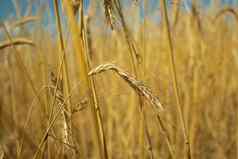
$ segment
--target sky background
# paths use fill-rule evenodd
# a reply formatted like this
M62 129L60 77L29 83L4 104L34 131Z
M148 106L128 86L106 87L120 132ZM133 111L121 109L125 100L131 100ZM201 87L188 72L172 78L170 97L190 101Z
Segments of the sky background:
M14 6L12 2L13 0L0 0L0 21L3 21L7 19L11 16L14 16L16 14L15 11ZM52 13L53 11L53 0L36 0L37 1L36 5L42 4L47 2L48 1L49 4L48 5ZM24 12L27 8L27 4L28 0L15 0L18 1L21 7L22 12L24 13ZM221 2L225 5L236 5L238 4L238 0L221 0ZM200 0L203 2L204 6L209 6L209 4L214 0ZM85 0L86 6L88 6L90 2L90 0ZM151 2L152 3L158 3L159 0L150 0ZM190 0L183 0L183 2L188 2L188 5ZM34 7L36 6L33 6L33 13L34 11ZM153 6L155 4L152 4L152 5Z
M56 32L54 11L53 0L33 0L32 1L34 1L34 5L32 7L32 11L30 15L36 15L36 14L44 5L47 6L48 10L46 10L41 18L41 23L45 26L44 29L50 33L52 37L57 36ZM0 22L8 22L8 21L16 19L16 14L14 5L14 1L19 3L19 5L21 8L21 17L26 16L25 14L28 9L28 3L30 0L0 0ZM149 9L152 14L154 10L155 12L159 7L159 0L149 0ZM228 5L233 7L237 7L238 5L238 0L220 0L222 4L222 5L226 6ZM193 0L182 0L183 4L182 2L181 8L185 10L185 11L189 11L190 9L191 1ZM215 1L219 1L217 0L196 0L202 3L201 7L205 8L209 8L209 6ZM155 16L151 16L150 19L157 23L160 23L160 17L156 14ZM62 23L63 29L67 29L67 22L64 15L63 17L62 15ZM84 4L86 9L90 5L90 1L94 1L92 0L84 0ZM126 4L132 1L133 0L120 0ZM140 15L142 20L144 16L143 10L141 10ZM133 19L130 19L130 16L127 16L128 23L133 21ZM96 23L93 24L99 26L100 25L102 21L100 20ZM4 37L2 32L0 30L0 40ZM168 0L169 6L171 6L173 0ZM61 9L60 11L60 15L62 13ZM63 0L59 0L60 3ZM16 28L14 31L18 32L17 31ZM143 0L139 0L137 1L141 1ZM34 27L30 27L28 28L32 28ZM102 3L102 0L98 0L101 1ZM30 26L30 24L27 25Z
M12 1L16 1L14 0L0 0L0 21L2 21L8 18L9 16L16 15L14 5L12 2ZM47 3L47 1L48 1L48 4L49 7L52 12L54 11L53 4L53 0L35 0L36 1L38 2L34 4L36 5L46 3ZM16 0L17 1L18 1L21 8L21 10L23 13L24 15L24 12L27 8L28 0ZM85 0L85 6L88 6L90 0ZM34 13L35 6L33 6L33 11ZM24 16L23 14L22 16Z

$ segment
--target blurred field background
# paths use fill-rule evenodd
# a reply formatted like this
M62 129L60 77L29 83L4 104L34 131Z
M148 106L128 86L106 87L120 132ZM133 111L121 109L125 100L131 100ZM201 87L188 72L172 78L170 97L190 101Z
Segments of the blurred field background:
M53 159L69 158L92 159L177 159L185 158L200 159L238 159L238 153L238 47L238 10L236 1L195 1L175 0L171 1L139 0L95 0L91 1L75 0L56 0L52 1L34 0L23 1L19 0L1 0L0 57L0 159L22 159L29 158L38 159L42 158ZM114 70L95 73L99 68L93 68L100 66L113 66L127 72L128 79L123 78ZM158 109L158 100L163 105L163 110ZM87 75L93 69L95 75ZM114 65L104 65L110 63Z

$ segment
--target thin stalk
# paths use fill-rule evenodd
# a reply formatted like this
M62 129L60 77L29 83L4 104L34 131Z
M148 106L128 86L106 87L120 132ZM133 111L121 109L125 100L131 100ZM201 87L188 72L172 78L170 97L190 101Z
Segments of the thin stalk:
M133 71L135 74L135 76L138 76L139 73L137 69L138 65L138 61L137 58L139 58L139 54L138 54L136 49L135 44L134 44L132 39L128 28L126 24L124 16L122 10L121 6L121 2L119 0L115 0L115 5L120 18L120 22L121 20L123 30L125 37L129 50L131 62L131 64Z
M164 13L163 12L164 17L164 21L165 25L166 33L168 41L170 57L170 69L172 78L173 88L175 93L177 110L178 111L179 119L181 123L183 135L184 135L186 150L186 154L188 159L191 159L191 154L189 138L187 131L188 132L186 127L184 117L182 111L181 100L179 94L178 84L177 79L175 62L174 51L173 43L172 42L172 38L170 30L170 26L169 24L167 8L166 2L165 0L161 0L162 4L163 9L162 9Z
M63 0L63 6L64 6L67 17L68 22L72 37L72 41L74 50L76 54L76 59L78 60L80 80L82 88L80 90L81 95L86 95L89 99L89 104L91 109L93 121L93 123L96 128L97 143L99 150L99 155L101 159L106 159L106 154L104 154L105 150L104 151L103 138L102 123L101 123L98 115L99 111L99 110L96 105L98 104L94 102L98 99L96 99L94 94L95 94L94 84L92 81L92 77L91 79L88 75L89 69L89 65L88 65L86 52L84 50L84 46L83 39L81 35L75 18L72 4L67 0Z
M145 135L148 145L148 150L150 158L150 159L154 159L154 156L152 142L150 137L149 130L146 118L146 115L144 107L145 104L142 100L141 102L141 108L140 106L141 112L141 121L142 129L144 129L140 131L142 131L141 135L140 139L141 137L140 145L144 145L142 147L141 157L143 158L147 158L146 157L144 150L145 141L144 140L144 135ZM144 13L143 23L142 38L143 51L142 58L142 71L141 75L143 79L145 75L146 60L146 56L147 48L146 50L147 45L146 40L146 35L147 23L146 25L148 6L148 1L146 0L141 2L143 3L143 10L142 12Z
M60 55L59 63L57 69L58 67L56 78L56 82L53 94L53 98L51 103L50 104L49 110L51 107L51 110L49 112L48 127L50 123L50 122L53 118L54 112L54 107L56 104L56 99L57 91L59 86L60 80L60 76L62 71L64 60L64 55L66 55L62 53L61 57ZM46 137L46 140L44 140L41 146L43 146L48 139L48 137ZM38 154L38 152L37 152L35 157L33 158L36 158ZM66 102L69 103L69 101Z
M96 90L95 81L94 77L91 77L91 81L93 96L96 111L97 119L100 127L101 137L102 135L102 140L104 155L105 159L108 159L108 153L106 139L103 125L102 121L102 117L101 112L98 101L98 98ZM90 58L90 51L91 51L88 44L88 40L89 38L87 36L86 24L84 22L84 10L83 8L84 4L84 0L82 0L81 3L80 7L81 19L81 33L85 48L86 55L87 59L87 64L89 68L90 69L91 69Z
M122 3L118 0L115 0L115 6L121 22L125 38L129 50L130 58L130 63L132 70L133 74L134 72L135 77L138 77L140 73L138 72L140 71L139 67L139 63L137 57L139 57L136 49L135 45L131 36L125 20L122 9L121 4ZM143 159L144 157L144 141L145 123L145 119L143 111L143 99L139 96L141 95L135 95L138 97L139 103L139 107L141 120L140 120L139 124L143 130L143 132L138 136L142 136L144 138L139 138L140 145L142 146L142 152L140 155ZM134 94L131 94L131 101L130 105L134 105L135 99ZM131 106L131 110L128 111L134 114L135 110L136 112L136 107ZM133 137L134 135L134 129L132 126L130 131L131 133L130 139L132 135ZM132 116L132 117L134 116L130 115L128 116ZM136 122L136 120L134 121ZM134 123L136 124L138 123ZM150 147L152 147L151 145ZM130 157L132 157L131 155Z
M173 9L173 28L175 28L178 22L178 20L180 9L181 0L174 0L173 4L174 2L173 6L174 4Z
M71 95L66 98L64 100L60 105L59 103L59 107L56 113L55 112L55 117L53 114L52 116L52 120L50 121L48 126L42 137L40 142L38 146L38 148L34 155L33 159L37 159L38 156L41 151L42 148L47 140L48 136L49 136L49 132L54 125L57 119L61 113L63 110L64 112L64 106L69 98L71 97Z
M102 118L101 111L99 106L97 93L95 85L95 80L93 76L92 79L92 86L94 99L95 107L97 111L97 114L98 120L101 126L101 131L103 146L104 154L106 159L109 158L108 155L107 143L106 140L104 128L102 122ZM84 20L82 21L81 22L83 37L83 39L87 54L86 53L87 57L87 61L88 65L90 68L91 70L90 57L90 53L92 53L91 47L89 45L89 41L87 40L90 40L90 37L88 37L86 28L87 28L85 23L84 25ZM83 7L79 8L81 9L81 15L83 15L83 11ZM81 6L83 6L82 4ZM81 16L83 17L85 16ZM83 3L83 0L82 1Z
M136 78L137 77L140 75L144 76L143 75L144 70L141 70L140 65L140 58L141 58L138 52L137 52L135 44L131 36L128 28L122 11L121 4L119 0L115 0L115 5L120 18L121 24L122 22L122 27L124 32L125 38L129 49L130 57L130 61L133 72ZM139 99L139 107L141 115L141 120L140 125L141 125L143 129L143 133L140 134L141 137L144 138L144 134L149 145L149 149L148 149L150 154L150 158L153 159L153 148L152 146L148 128L146 121L145 111L143 107L144 107L144 101L140 95L138 95ZM142 144L142 150L141 157L144 158L145 158L144 149L144 139L140 139L140 144ZM146 63L143 63L143 67L145 64ZM146 59L142 59L143 61ZM145 51L144 54L145 56ZM145 57L144 55L143 57Z
M65 54L66 54L65 49L63 38L61 23L58 6L58 0L54 0L54 6L56 17L57 28L58 32L59 44L61 56L59 56L59 60L62 55L63 59L62 60L63 64L63 69L62 73L63 81L63 92L65 97L69 96L69 93L71 90L69 81L68 68L67 60ZM70 97L66 105L66 110L71 113L68 116L64 111L65 120L66 118L67 133L67 142L69 142L69 144L73 144L72 122L71 120L72 106L71 98Z
M147 21L148 5L148 1L143 1L143 10L144 14L143 25L143 30L142 34L144 35L142 35L143 41L142 39L143 45L143 52L142 56L143 68L143 77L144 75L146 70L145 69L146 65L146 61L147 47L147 42L146 44L147 37L147 33L146 35L147 29Z
M16 17L19 18L21 17L21 8L18 0L11 0L11 1L14 6L15 11L16 13Z
M27 114L26 113L26 118L24 123L23 126L23 130L25 130L29 129L29 125L28 125L30 121L32 116L32 112L34 107L34 103L36 99L40 96L42 96L40 95L46 92L43 92L48 90L46 89L50 89L50 86L44 86L46 87L42 87L35 96L32 101L28 108L29 108ZM23 148L25 137L26 139L26 135L27 134L23 135L22 139L21 139L20 144L19 159Z
M13 65L13 61L12 54L9 54L7 61L9 71L7 71L10 83L10 87L9 91L10 97L9 103L11 106L11 122L16 124L17 125L18 118L17 117L16 111L17 106L16 93L15 95L16 90L16 86L15 73L14 73L15 71ZM20 150L17 143L19 142L17 138L16 144L17 150L16 149L17 153L17 159L19 159L19 154ZM19 131L17 127L13 127L13 133L19 133Z
M12 42L8 40L9 41L5 41L1 43L0 44L0 50L10 47L13 45L24 45L35 46L35 44L30 40L23 38L16 38L12 39Z
M49 118L48 122L49 121L51 121L53 117L54 112L54 108L56 104L56 100L57 96L56 98L58 88L59 88L60 79L60 75L62 75L63 65L64 67L64 61L67 61L63 59L65 58L65 54L63 51L60 56L59 63L57 68L58 70L57 69L56 81L55 88L54 89L52 102L50 106L51 108ZM68 88L65 89L69 91L69 85ZM71 103L70 101L66 101L67 103ZM65 70L66 72L66 69Z
M160 115L156 115L157 119L157 120L159 124L158 124L162 132L165 137L166 142L168 146L169 152L172 159L175 159L175 151L172 144L170 143L172 143L170 139L168 131L163 123L161 118Z

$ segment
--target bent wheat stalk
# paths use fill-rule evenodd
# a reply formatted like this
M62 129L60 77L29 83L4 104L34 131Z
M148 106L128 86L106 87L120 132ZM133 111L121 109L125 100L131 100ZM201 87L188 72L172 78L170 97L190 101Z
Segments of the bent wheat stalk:
M158 97L154 95L153 94L150 88L146 87L143 83L143 82L137 80L124 71L113 64L102 64L104 65L100 65L94 69L91 70L88 75L90 76L94 75L107 71L111 70L118 74L121 78L125 80L136 92L146 99L160 112L164 110L164 109L161 103L160 102Z
M111 19L111 17L113 18L113 15L111 11L114 9L114 13L118 13L120 23L121 23L128 49L129 49L130 63L131 67L133 71L132 73L135 75L135 78L143 78L139 76L144 74L141 73L143 72L141 66L140 68L141 60L145 61L140 55L138 51L134 40L133 37L130 32L125 19L122 8L121 3L119 0L104 0L107 1L107 5L103 5L105 6L105 11L109 11L105 13L107 18L113 29L112 23L110 23L113 19ZM143 101L141 96L139 96L139 105L141 113L141 120L139 125L143 125L141 131L140 135L139 140L142 149L141 153L142 152L140 156L143 158L144 156L144 133L146 134L146 138L148 142L150 148L149 151L151 158L152 159L153 159L153 154L152 145L150 145L150 135L149 135L145 121L146 116L145 116L143 108ZM132 110L129 110L129 112L133 112L135 111L135 107L131 107ZM133 129L131 126L131 132L132 137L134 134ZM132 94L131 102L134 103L134 98Z
M40 20L40 17L36 16L27 16L29 17L25 17L17 21L10 24L10 28L13 28L24 25L28 23Z
M235 9L231 8L232 7L228 7L226 8L225 8L219 11L216 15L213 21L215 22L221 17L229 13L234 16L235 19L238 23L238 14Z
M36 96L37 93L37 87L36 89L35 84L32 79L28 70L27 71L27 67L24 64L21 56L20 51L19 52L14 44L13 38L12 37L5 24L6 23L0 23L0 27L2 27L3 28L8 40L9 40L13 49L15 53L14 55L16 60L17 64L25 76L25 77L29 82L30 86ZM39 102L42 107L43 107L43 103L40 97L38 97Z
M3 49L10 47L12 47L12 45L16 45L14 46L19 45L26 45L35 46L35 44L33 43L34 42L28 39L22 38L15 38L13 39L11 40L13 41L6 40L8 41L4 41L0 43L0 50Z
M151 89L145 86L142 81L140 81L136 80L136 78L131 76L127 73L113 64L108 63L110 64L103 64L91 70L88 74L90 76L98 74L103 72L110 71L110 70L115 72L117 74L125 81L138 93L140 97L143 97L152 104L152 105L156 112L157 110L157 118L159 122L159 125L163 132L164 137L165 135L166 140L169 150L171 157L174 158L174 152L173 147L170 140L167 130L162 122L161 118L159 113L163 111L164 109L162 105L159 100L159 98L152 93ZM152 148L151 145L151 143L149 143L150 149ZM150 139L147 141L150 142ZM148 129L145 130L148 131ZM153 153L150 154L153 155Z

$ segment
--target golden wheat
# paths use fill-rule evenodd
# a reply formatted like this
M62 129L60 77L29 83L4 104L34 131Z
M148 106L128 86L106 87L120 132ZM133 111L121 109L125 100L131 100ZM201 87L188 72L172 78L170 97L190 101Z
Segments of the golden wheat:
M92 69L89 73L90 77L92 75L97 75L95 74L101 73L106 71L111 70L115 72L123 79L138 93L144 97L154 106L155 106L158 111L163 111L164 109L162 105L159 100L159 98L154 95L153 94L150 88L149 88L143 84L143 82L137 80L132 76L131 76L127 73L113 64L102 64L104 65L100 65L94 69Z

